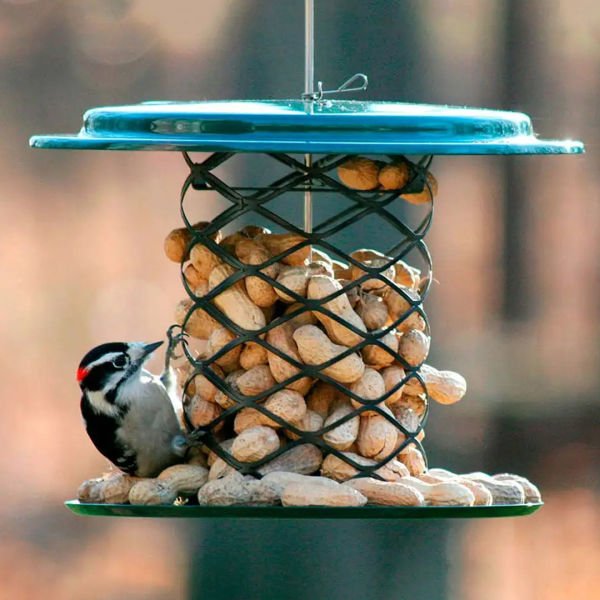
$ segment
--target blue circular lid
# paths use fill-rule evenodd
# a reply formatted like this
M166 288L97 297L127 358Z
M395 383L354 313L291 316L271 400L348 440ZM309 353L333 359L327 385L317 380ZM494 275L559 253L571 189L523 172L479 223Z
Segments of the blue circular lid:
M529 117L522 113L447 106L390 102L342 101L316 102L297 100L228 101L180 102L148 102L135 105L97 108L85 112L83 128L78 134L41 135L32 137L29 144L36 148L77 149L201 151L378 154L576 154L584 151L583 143L571 140L540 140L535 135Z

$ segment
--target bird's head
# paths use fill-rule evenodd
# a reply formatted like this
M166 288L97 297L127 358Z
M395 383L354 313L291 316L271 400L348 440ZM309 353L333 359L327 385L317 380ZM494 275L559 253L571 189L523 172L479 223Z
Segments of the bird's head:
M116 342L99 345L88 352L80 362L77 372L77 380L82 390L88 392L107 392L118 389L119 385L138 372L149 357L163 342L152 343L130 342Z

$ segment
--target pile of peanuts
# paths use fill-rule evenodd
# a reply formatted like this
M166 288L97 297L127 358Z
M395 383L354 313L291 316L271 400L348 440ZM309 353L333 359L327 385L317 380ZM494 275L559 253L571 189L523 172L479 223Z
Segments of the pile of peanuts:
M460 374L425 364L431 346L426 321L413 305L419 302L424 283L420 270L401 260L394 260L372 249L360 249L349 254L357 264L344 264L316 247L300 246L305 238L292 233L275 234L262 227L249 226L226 236L217 231L210 239L245 265L259 266L275 256L279 260L261 270L270 280L249 274L213 296L211 303L228 319L246 332L258 331L285 314L293 317L260 336L283 355L279 355L250 340L224 352L221 350L238 336L188 297L176 306L175 319L188 335L188 348L201 360L213 359L208 368L225 386L224 391L187 363L179 368L186 423L193 428L210 428L222 449L240 463L252 465L254 475L244 475L208 448L198 447L188 463L169 467L156 478L140 480L117 472L82 484L78 498L88 502L129 502L133 504L167 504L191 498L203 505L264 504L341 506L382 505L480 505L521 503L540 500L539 492L530 482L516 475L454 474L442 469L429 469L417 444L425 437L421 424L429 398L446 406L461 400L466 391L466 381ZM163 244L167 258L181 265L187 286L200 299L237 271L207 246L195 241L192 229L203 230L209 225L205 222L171 231ZM401 188L411 176L411 165L405 160L383 165L357 156L337 169L341 182L359 190ZM270 416L248 405L220 420L219 416L239 403L227 389L250 399L270 412ZM349 459L350 463L312 443L293 444L308 431ZM429 174L424 191L402 197L417 204L438 189L434 178ZM334 298L319 305L340 319L303 306L302 299L319 301L343 290ZM301 367L305 365L317 368L328 361L335 361L318 371L340 386L311 376ZM356 331L376 334L382 345L369 343L354 352L348 352L365 339ZM375 477L360 477L355 465L378 467ZM360 268L379 268L378 276ZM411 442L396 424L412 434ZM410 373L418 372L424 384ZM273 392L278 383L286 386Z
M337 168L339 180L348 188L363 191L371 191L376 190L385 191L402 190L408 187L417 188L401 194L402 199L412 204L425 204L433 200L438 190L438 185L435 177L429 170L425 173L422 168L401 156L396 157L393 161L386 163L360 156L356 156L349 159Z
M274 470L265 469L260 479L234 471L216 476L212 469L197 463L175 465L166 469L156 478L136 478L117 471L83 482L78 491L79 502L142 505L165 505L195 503L208 506L256 505L311 506L363 506L367 504L382 506L481 506L538 503L542 500L538 489L524 477L511 474L499 474L492 476L480 472L458 475L444 469L432 468L418 476L412 476L404 465L394 460L378 470L379 479L365 477L350 479L355 473L342 460L322 468L323 475L309 475L297 471L317 470L315 459L297 456L297 460L289 460L276 466ZM307 446L298 446L293 449L298 454L304 452Z

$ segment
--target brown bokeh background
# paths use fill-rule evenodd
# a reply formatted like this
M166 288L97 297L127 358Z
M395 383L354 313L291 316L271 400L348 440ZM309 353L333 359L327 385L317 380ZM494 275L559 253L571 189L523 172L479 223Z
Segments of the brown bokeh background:
M361 97L503 108L527 111L542 136L584 139L588 153L582 157L457 157L436 159L433 169L441 185L430 242L437 281L426 307L431 317L435 364L464 373L470 389L462 404L432 410L427 440L433 464L454 469L522 472L541 485L547 505L531 518L456 523L449 539L447 597L468 600L559 599L591 600L600 596L600 504L598 500L599 328L598 144L600 136L600 5L593 0L393 1L317 0L317 75L331 88L358 70L370 74L371 88ZM75 518L61 506L83 479L99 474L107 465L88 441L80 421L74 368L88 348L105 341L161 339L182 293L177 268L162 256L162 238L179 223L177 195L187 169L177 153L50 152L29 150L26 139L34 133L78 130L86 107L154 99L206 99L299 96L303 80L303 3L259 0L84 0L1 0L0 5L0 179L0 262L1 400L0 599L39 598L175 598L189 595L190 526L186 523ZM205 218L215 214L216 200L201 207Z

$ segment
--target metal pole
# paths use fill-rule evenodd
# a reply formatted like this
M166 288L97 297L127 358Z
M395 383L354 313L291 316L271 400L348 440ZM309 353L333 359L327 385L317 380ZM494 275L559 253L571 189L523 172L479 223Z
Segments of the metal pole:
M305 0L305 94L314 94L314 0ZM304 230L308 233L312 233L312 194L309 181L309 187L305 190L304 197ZM304 159L305 166L312 167L312 154L305 154ZM312 252L310 257L312 260Z
M310 94L314 93L314 0L305 0L305 87L305 93Z

